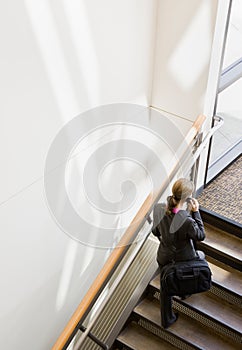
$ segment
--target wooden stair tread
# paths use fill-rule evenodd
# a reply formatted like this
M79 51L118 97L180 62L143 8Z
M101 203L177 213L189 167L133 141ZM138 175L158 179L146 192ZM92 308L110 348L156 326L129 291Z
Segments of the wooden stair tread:
M241 323L242 310L238 308L238 306L233 305L224 300L219 299L219 298L211 293L202 293L198 294L195 294L183 301L182 303L191 307L199 313L203 313L207 316L213 319L234 330L239 333L242 333L242 321Z
M182 302L184 304L191 307L197 311L197 312L205 314L211 318L233 329L237 332L242 332L242 324L241 320L242 310L238 306L230 304L230 303L224 300L220 299L215 295L211 293L207 292L205 293L201 293L195 294L190 297ZM160 286L160 277L158 274L149 284L158 290L159 290Z
M215 333L211 332L211 329L203 325L197 321L188 317L188 316L179 313L179 317L177 321L171 326L167 330L172 334L192 344L203 349L224 350L235 350L241 348L241 344L237 344L231 340L231 342ZM160 326L160 305L158 301L154 300L144 299L138 304L134 310L135 313L152 322L158 326Z
M242 272L239 271L213 258L206 255L206 259L208 262L212 272L212 282L216 283L219 286L241 297L242 297ZM157 275L150 283L151 286L157 289L160 289L160 275Z
M150 285L155 288L159 290L160 290L160 274L156 275L150 282Z
M117 340L135 350L145 350L149 349L156 350L173 350L178 349L164 340L154 335L150 332L135 323L136 322L131 322L121 333L118 337Z
M222 230L211 225L206 223L204 223L206 233L206 237L204 241L200 243L202 244L200 245L207 245L219 251L221 251L220 252L240 261L241 263L242 257L242 240L239 238L223 231Z
M212 272L212 280L218 285L236 294L241 297L242 297L242 272L239 271L211 257L207 256L206 257Z

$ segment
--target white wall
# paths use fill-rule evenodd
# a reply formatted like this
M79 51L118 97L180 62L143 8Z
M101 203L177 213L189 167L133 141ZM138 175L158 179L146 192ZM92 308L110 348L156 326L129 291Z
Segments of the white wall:
M45 0L41 1L33 0L18 1L11 0L0 3L0 25L1 47L0 63L1 123L0 134L1 162L0 203L1 245L0 252L1 276L0 326L1 330L0 347L5 350L20 349L40 350L49 349L92 282L109 253L107 249L96 249L79 244L71 239L58 228L47 207L43 187L43 176L45 159L52 141L60 129L77 115L93 107L109 103L126 102L150 105L166 110L169 116L176 114L185 119L174 123L183 133L189 128L190 124L203 109L208 73L217 1L131 0L114 1L110 0ZM158 20L155 68L153 72L153 60L156 16ZM210 112L214 99L206 99L204 111ZM213 71L210 75L210 92L214 93ZM152 75L154 71L153 97L151 102ZM215 44L214 63L218 51Z
M146 105L150 103L151 74L153 58L155 11L156 1L146 0L124 0L120 1L104 0L65 0L61 1L33 0L18 1L10 0L0 3L0 27L1 45L0 68L1 122L0 135L1 157L0 208L1 242L0 254L1 276L0 327L1 331L0 348L6 350L19 349L42 350L49 349L90 285L107 255L108 250L89 248L73 241L58 228L51 216L45 201L43 187L43 174L45 158L53 138L63 125L79 113L98 105L117 102L132 102Z
M180 1L172 0L160 0L158 3L158 21L156 41L156 50L152 98L152 105L166 111L190 120L194 121L199 114L203 113L210 62L210 58L213 39L216 16L217 4L217 0L184 0Z
M226 23L230 0L184 0L180 1L172 0L159 0L158 4L156 44L155 49L155 62L153 74L152 106L163 110L172 115L176 115L185 120L194 121L198 115L202 113L206 115L207 119L203 128L205 134L211 127L213 114L216 101L217 91L221 68L224 39L226 34ZM208 151L208 147L206 147L200 159L197 186L199 188L204 185L204 181Z

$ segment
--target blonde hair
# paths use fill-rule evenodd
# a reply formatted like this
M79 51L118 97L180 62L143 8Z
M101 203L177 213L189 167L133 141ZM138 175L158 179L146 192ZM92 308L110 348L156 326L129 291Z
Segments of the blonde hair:
M179 203L180 201L184 202L191 194L194 190L194 186L193 182L185 178L180 178L173 184L172 191L172 196L168 196L167 199L167 208L166 212L169 216L172 213L172 209L176 207Z

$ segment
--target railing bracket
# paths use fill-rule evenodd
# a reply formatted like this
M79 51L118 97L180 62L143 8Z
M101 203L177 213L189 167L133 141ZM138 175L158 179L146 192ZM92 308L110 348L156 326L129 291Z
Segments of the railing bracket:
M152 222L152 220L150 215L146 215L146 219L150 225Z
M109 350L109 346L108 345L104 343L100 340L94 335L90 332L86 335L104 350ZM88 329L82 325L79 326L80 331L84 332Z

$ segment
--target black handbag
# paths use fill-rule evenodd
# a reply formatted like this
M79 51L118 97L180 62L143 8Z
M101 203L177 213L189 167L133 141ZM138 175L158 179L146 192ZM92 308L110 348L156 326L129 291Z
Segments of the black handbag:
M212 273L206 260L200 260L183 261L171 263L163 267L161 271L161 287L168 295L172 296L176 295L181 296L203 292L209 290L211 287L211 277Z

